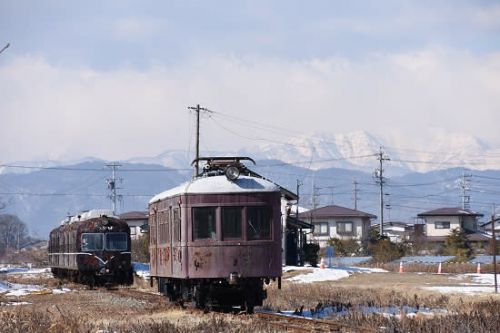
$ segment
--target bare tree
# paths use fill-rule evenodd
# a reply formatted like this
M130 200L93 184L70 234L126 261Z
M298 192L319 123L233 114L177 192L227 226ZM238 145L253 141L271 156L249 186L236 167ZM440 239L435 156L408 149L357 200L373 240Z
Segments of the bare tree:
M18 250L20 246L24 243L28 236L28 230L26 224L19 219L16 215L6 214L0 214L0 254L4 253L7 249L14 249Z

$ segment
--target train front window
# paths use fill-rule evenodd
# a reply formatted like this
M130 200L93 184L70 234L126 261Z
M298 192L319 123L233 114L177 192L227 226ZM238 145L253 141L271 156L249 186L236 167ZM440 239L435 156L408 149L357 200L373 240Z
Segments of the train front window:
M127 250L127 234L125 233L107 233L106 236L106 250L122 251Z
M103 234L101 233L83 233L81 237L81 250L84 251L98 251L103 250Z
M231 239L242 239L242 207L222 207L222 240Z
M193 239L211 239L216 240L216 207L201 207L199 208L193 208L192 212L193 226Z
M248 207L247 212L247 234L249 240L255 240L270 239L271 233L271 211L269 207L263 206L257 206L255 207Z

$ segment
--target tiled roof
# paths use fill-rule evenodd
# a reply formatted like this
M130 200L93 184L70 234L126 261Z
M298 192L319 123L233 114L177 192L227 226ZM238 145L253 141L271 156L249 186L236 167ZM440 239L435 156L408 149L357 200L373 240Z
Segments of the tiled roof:
M359 217L364 218L362 217L374 219L377 217L375 215L352 209L340 206L334 205L330 205L328 206L322 207L312 210L305 212L299 214L299 218L306 219L312 216L316 218L327 217Z
M418 217L435 216L474 216L481 217L484 215L483 214L472 211L468 209L463 209L459 207L453 207L449 208L441 208L424 212L417 215Z

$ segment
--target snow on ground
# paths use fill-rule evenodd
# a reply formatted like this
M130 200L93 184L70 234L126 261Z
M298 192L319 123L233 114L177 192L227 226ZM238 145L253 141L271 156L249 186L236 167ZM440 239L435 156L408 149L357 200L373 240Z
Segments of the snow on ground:
M322 269L317 267L304 267L287 266L283 267L283 272L297 270L302 270L313 271L311 272L304 272L304 274L300 274L286 280L301 283L307 283L325 281L332 281L337 280L348 277L355 273L384 273L388 271L382 269L376 268L366 268L347 266L335 266L327 268Z
M58 294L70 291L68 288L49 288L39 285L32 285L13 283L0 280L0 294L6 296L17 297L32 294L42 294L51 293ZM12 275L14 274L23 277L38 275L45 276L50 275L51 277L50 268L36 268L22 267L10 265L3 265L0 269L0 279L3 274Z
M472 277L472 283L462 283L458 286L437 286L423 287L422 289L441 292L442 293L453 293L473 295L478 294L487 294L495 292L494 287L494 274L460 274L450 277L451 280L463 280ZM500 276L496 275L499 282L500 282Z
M148 279L150 276L150 265L146 263L142 263L134 262L132 264L135 274L144 279Z
M365 315L374 314L379 314L387 318L394 317L400 320L403 315L412 318L418 315L421 316L431 317L437 315L443 315L448 314L448 311L444 309L421 307L419 308L407 306L388 306L384 307L368 306L356 306L350 307L338 306L328 306L312 309L305 309L301 312L293 311L281 311L280 314L287 316L310 318L323 318L339 316L345 316L353 312L359 312Z

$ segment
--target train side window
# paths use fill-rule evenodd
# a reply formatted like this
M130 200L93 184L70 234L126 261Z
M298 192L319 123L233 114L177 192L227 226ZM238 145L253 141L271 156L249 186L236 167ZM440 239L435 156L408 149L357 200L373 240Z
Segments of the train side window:
M221 210L222 237L223 240L228 239L242 239L242 207L222 207Z
M83 233L81 237L81 245L82 251L94 251L103 250L103 234L99 233Z
M193 240L202 239L209 239L216 240L216 207L197 207L192 209L193 231Z
M178 208L174 208L173 211L173 236L175 241L180 241L181 239L181 220L180 209Z
M249 240L255 240L270 239L271 233L271 211L269 207L265 206L254 206L247 208L247 235Z

